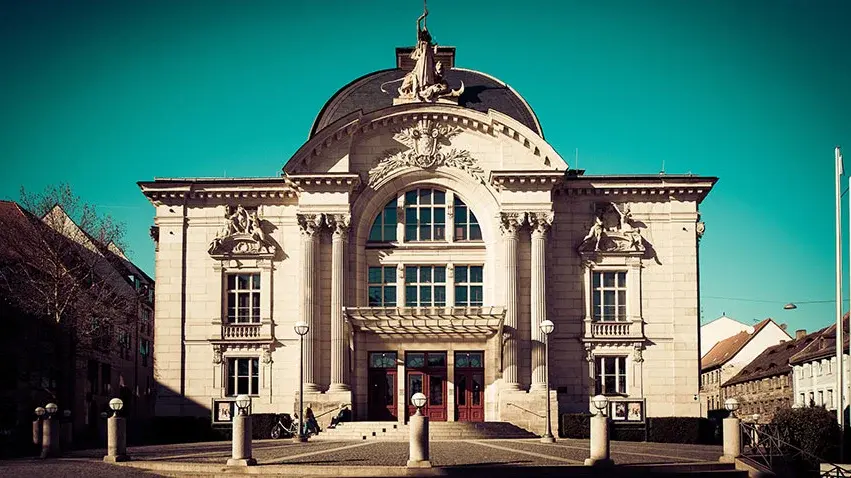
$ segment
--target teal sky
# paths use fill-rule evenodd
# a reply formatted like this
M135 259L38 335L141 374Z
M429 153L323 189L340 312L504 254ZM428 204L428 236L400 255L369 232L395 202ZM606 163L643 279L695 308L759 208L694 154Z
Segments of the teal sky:
M579 167L591 174L659 173L663 163L666 172L718 176L720 180L701 208L707 225L700 256L703 318L708 321L724 313L747 323L769 316L794 328L816 329L833 322L833 303L801 304L795 312L781 309L789 301L825 301L834 299L834 146L845 145L851 171L851 2L806 0L618 1L430 1L429 29L439 44L457 46L457 65L494 75L517 89L535 109L548 140L575 168L574 149L579 148ZM38 191L48 184L66 181L86 200L127 223L132 259L153 276L153 244L148 235L154 211L134 183L160 176L274 176L306 138L316 114L335 90L367 72L394 66L394 47L412 45L421 4L416 0L325 1L123 1L22 0L0 2L0 198L17 199L20 185Z

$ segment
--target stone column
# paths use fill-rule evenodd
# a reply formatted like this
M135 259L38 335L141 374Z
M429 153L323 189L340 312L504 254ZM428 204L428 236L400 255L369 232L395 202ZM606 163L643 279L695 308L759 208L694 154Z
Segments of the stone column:
M319 352L318 327L318 322L315 318L315 296L319 295L319 288L317 284L317 256L316 252L319 244L319 234L323 221L323 214L298 214L298 221L302 235L302 291L301 312L302 320L308 324L309 331L304 341L304 351L303 355L304 365L304 375L303 379L305 392L315 392L319 391L315 370L316 359L314 354Z
M518 233L525 220L525 213L501 213L501 221L500 226L503 236L505 259L505 300L506 312L504 326L504 330L507 337L504 343L503 378L506 390L519 390L518 369L518 339L517 326L518 282L517 284L518 266L517 248L518 244Z
M348 374L348 345L346 327L343 314L346 249L350 224L350 214L336 214L328 217L328 224L332 231L332 269L331 292L331 366L329 391L350 391L350 386Z
M547 318L546 283L546 237L553 220L553 212L534 212L529 214L529 222L531 229L531 291L530 295L531 309L531 321L530 328L532 340L531 363L532 374L531 387L532 391L546 390L546 372L544 335L540 328L540 324Z

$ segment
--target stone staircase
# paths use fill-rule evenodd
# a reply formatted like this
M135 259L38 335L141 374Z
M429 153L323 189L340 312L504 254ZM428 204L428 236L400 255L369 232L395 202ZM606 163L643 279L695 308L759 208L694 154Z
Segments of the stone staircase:
M538 436L508 422L429 422L429 440L493 439L500 438L534 438ZM358 422L346 422L339 424L333 429L325 429L317 436L311 437L312 440L374 440L405 441L409 440L409 429L407 424L401 424L393 422L360 421Z

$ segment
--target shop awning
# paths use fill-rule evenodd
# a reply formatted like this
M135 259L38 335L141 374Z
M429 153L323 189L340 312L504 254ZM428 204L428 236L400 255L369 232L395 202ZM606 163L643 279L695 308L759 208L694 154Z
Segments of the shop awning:
M433 307L423 308L349 307L343 308L346 319L356 330L385 335L457 335L486 337L501 333L505 314L505 307Z

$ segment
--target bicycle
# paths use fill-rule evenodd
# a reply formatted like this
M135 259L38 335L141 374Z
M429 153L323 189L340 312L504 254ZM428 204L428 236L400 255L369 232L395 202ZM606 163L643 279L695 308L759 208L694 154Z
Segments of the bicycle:
M286 412L282 414L278 414L276 418L276 422L271 429L270 436L273 439L279 439L281 436L290 437L294 436L298 434L298 423L289 416ZM296 420L299 415L296 414Z

